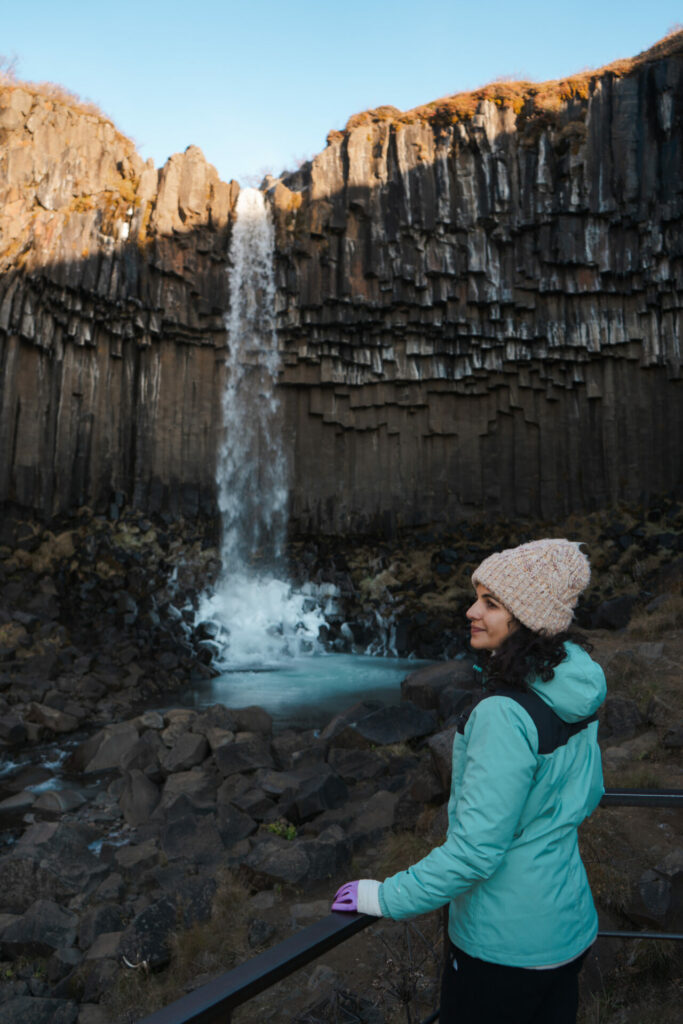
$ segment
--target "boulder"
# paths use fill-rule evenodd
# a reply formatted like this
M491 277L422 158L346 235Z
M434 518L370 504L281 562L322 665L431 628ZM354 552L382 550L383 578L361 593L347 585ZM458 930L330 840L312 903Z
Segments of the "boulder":
M348 798L348 790L346 784L330 767L322 765L320 769L312 768L302 769L298 772L287 773L292 782L282 793L279 804L281 811L289 820L298 823L306 821L323 811L340 806Z
M15 711L10 711L0 716L0 739L11 746L19 745L25 742L27 735L26 726L21 716Z
M257 821L262 821L267 820L272 817L276 807L275 801L260 787L252 787L234 797L232 802L235 807Z
M206 739L210 749L212 752L225 745L234 741L235 737L235 733L229 730L215 727L211 727L206 730Z
M311 729L303 731L290 729L277 734L271 742L271 747L278 769L285 770L293 768L296 760L300 764L307 759L314 762L324 760L325 744L318 739L317 731Z
M49 956L56 950L73 945L77 935L78 916L62 908L54 901L42 899L35 901L20 918L7 926L0 936L0 945L3 955L12 959L21 956L34 957Z
M269 742L259 737L252 737L219 747L214 753L214 758L219 770L224 777L237 773L255 770L259 768L274 768L274 763Z
M444 721L448 721L463 712L472 703L473 697L473 691L460 689L452 686L446 686L439 694L438 710Z
M594 613L592 627L596 629L620 630L625 628L629 623L633 609L637 601L637 595L623 595L601 603Z
M139 770L156 782L162 780L163 776L160 769L160 758L166 754L168 749L161 739L158 731L147 729L121 758L120 767L124 770Z
M37 898L48 898L60 900L70 895L93 888L107 872L108 867L87 847L100 836L96 828L72 822L40 822L29 827L16 844L11 855L0 862L0 910L24 911ZM5 905L4 900L13 900L11 907Z
M424 709L439 709L440 694L447 688L455 688L462 691L466 691L476 686L475 673L473 669L473 660L464 659L439 663L418 669L407 676L401 684L401 697Z
M430 751L434 765L444 791L449 792L452 770L452 751L456 728L453 726L429 737L427 741L427 745Z
M351 856L351 841L338 826L332 825L315 839L297 839L290 841L277 837L266 839L256 844L243 863L250 876L259 884L271 885L279 883L296 884L340 876L349 867Z
M98 935L88 949L85 958L87 960L114 959L118 958L118 950L123 932L120 930L110 932L104 932Z
M329 753L328 762L331 768L346 782L351 784L375 778L386 771L386 762L380 754L374 751L355 749L332 748Z
M22 857L13 855L0 858L0 910L20 914L26 911L36 898L63 900L81 891L77 882L60 877L53 869L41 866L38 861L30 857Z
M662 700L658 696L653 696L648 705L646 718L649 724L663 728L670 728L671 724L675 720L676 712L673 707Z
M229 848L239 841L251 835L257 830L258 826L255 820L232 805L223 803L218 805L217 814L217 826L225 848Z
M177 800L184 797L190 800L196 809L211 809L216 804L216 785L213 776L203 768L194 768L188 771L178 772L168 777L164 784L160 801L155 813L155 817L166 814Z
M333 740L348 727L356 724L373 712L381 709L383 705L377 701L361 701L335 716L320 733L320 739L325 742L329 742Z
M254 705L236 709L232 708L228 710L236 722L235 731L240 732L250 732L259 733L265 736L270 736L272 733L272 717L264 708Z
M634 736L636 732L644 723L643 717L635 701L630 698L616 697L608 697L604 704L601 714L603 721L603 727L600 733L615 739L626 739Z
M348 725L334 737L334 745L346 747L368 747L400 743L425 736L434 731L437 724L437 716L434 711L421 709L409 701L404 701L400 704L383 707Z
M127 960L130 965L145 963L152 969L165 965L170 960L170 941L172 933L181 927L188 927L195 922L209 920L216 883L210 879L197 880L189 880L179 886L173 896L164 896L140 912L125 930L119 942L119 954Z
M32 809L44 816L59 816L64 813L75 810L85 803L85 797L77 790L64 788L57 790L46 790L37 797Z
M138 741L138 731L130 721L118 724L107 726L81 744L67 760L67 767L72 770L88 773L106 771L119 767L124 757L128 752Z
M150 969L162 967L170 961L170 935L179 927L179 915L177 906L170 897L164 896L140 912L125 930L119 942L119 953L128 966L137 966L145 962Z
M274 935L276 931L275 925L261 918L255 918L249 923L248 934L248 940L249 946L253 949L266 946Z
M179 708L170 710L165 714L166 726L161 732L161 737L165 745L170 748L174 745L180 736L191 728L198 716L195 710Z
M204 736L190 732L183 732L159 761L163 772L169 774L180 771L186 771L201 764L209 753L208 743Z
M98 937L104 933L111 933L120 931L123 927L123 920L120 908L113 904L100 904L87 910L80 918L78 926L78 945L81 950L89 950Z
M121 872L134 878L139 877L140 873L152 867L158 862L159 856L158 842L154 839L148 839L141 843L128 845L118 848L114 855L114 860Z
M53 985L61 980L73 971L81 962L83 958L82 952L78 949L74 947L69 947L56 950L49 958L46 965L46 973L48 982Z
M156 785L140 770L135 769L124 772L124 783L118 802L126 822L132 826L139 826L147 821L158 804L160 799L160 793Z
M258 884L272 885L279 883L297 884L307 879L310 866L310 862L300 841L290 841L277 837L273 837L257 842L244 861L244 866Z
M663 746L669 749L679 749L683 748L683 723L675 726L666 732L662 740Z
M348 830L350 835L354 842L368 842L377 840L389 829L393 827L395 819L395 811L399 797L397 793L392 793L386 790L380 790L368 800L363 802L362 807L351 823Z
M0 1011L0 1021L4 1024L76 1024L79 1018L79 1008L77 1003L72 1000L68 1000L52 998L38 998L27 996L23 996L3 1002Z
M183 858L195 864L212 864L220 860L224 852L224 846L216 822L216 816L212 814L199 815L187 814L169 822L162 830L160 840L162 851L169 861Z
M24 790L0 801L0 820L16 817L31 807L36 801L36 794L30 791Z
M49 731L58 734L68 733L76 730L80 724L79 719L62 711L44 704L31 702L26 716L29 721L35 722L43 726Z

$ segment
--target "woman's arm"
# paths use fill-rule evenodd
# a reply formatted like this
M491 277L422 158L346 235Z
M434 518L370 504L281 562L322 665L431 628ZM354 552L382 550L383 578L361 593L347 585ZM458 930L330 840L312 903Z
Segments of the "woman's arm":
M386 879L379 889L379 903L384 916L400 919L431 910L447 903L460 893L494 873L512 842L537 766L538 737L532 720L518 703L507 697L490 697L480 703L471 714L464 733L467 744L465 767L457 798L454 821L444 843L410 868Z

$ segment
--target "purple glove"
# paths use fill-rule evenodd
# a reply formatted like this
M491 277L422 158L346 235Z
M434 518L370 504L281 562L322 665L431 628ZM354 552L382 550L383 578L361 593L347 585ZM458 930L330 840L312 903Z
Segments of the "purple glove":
M332 911L357 912L358 908L358 881L352 881L346 883L340 887L335 895L331 908Z
M348 882L341 886L335 896L331 907L332 911L353 912L381 917L382 912L379 900L380 883L376 880L363 879L355 881Z

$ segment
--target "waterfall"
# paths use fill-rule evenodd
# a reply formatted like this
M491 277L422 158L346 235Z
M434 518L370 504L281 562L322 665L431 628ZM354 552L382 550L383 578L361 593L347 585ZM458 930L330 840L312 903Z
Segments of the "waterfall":
M275 287L273 268L274 238L273 224L262 193L255 189L246 189L239 194L230 252L230 312L226 320L228 335L228 355L226 361L226 383L222 403L224 434L217 465L217 485L222 524L221 554L224 566L233 569L261 554L275 564L281 555L284 537L287 495L285 458L281 430L280 405L275 389L280 364L274 316Z
M230 311L226 318L228 345L225 366L226 382L222 403L224 436L218 453L216 482L221 520L221 574L213 591L202 596L196 620L213 622L219 665L225 669L249 666L269 669L284 659L316 648L319 628L324 622L315 585L309 584L297 592L284 577L281 564L286 528L287 496L287 463L283 440L282 412L276 388L280 363L275 325L274 232L271 217L263 196L257 189L245 189L239 193L230 249Z

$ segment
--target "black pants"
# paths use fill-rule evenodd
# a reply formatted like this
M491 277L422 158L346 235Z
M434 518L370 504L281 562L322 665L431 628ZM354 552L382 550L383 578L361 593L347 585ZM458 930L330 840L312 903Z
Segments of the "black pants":
M545 970L534 970L491 963L472 957L450 943L451 955L443 976L441 998L440 1024L575 1024L578 1007L578 976L586 953L562 967ZM452 966L455 959L457 970Z

